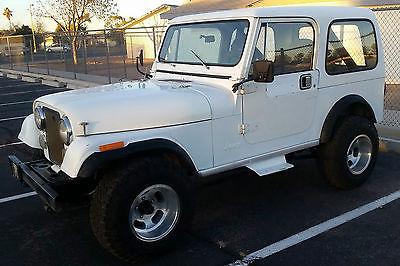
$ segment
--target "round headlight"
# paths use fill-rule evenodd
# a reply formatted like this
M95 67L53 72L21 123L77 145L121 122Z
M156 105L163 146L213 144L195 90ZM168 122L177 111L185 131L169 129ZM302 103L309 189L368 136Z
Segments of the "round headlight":
M67 117L65 115L60 121L60 136L65 145L69 145L71 142L72 132L72 128L70 123Z
M45 114L41 107L39 107L39 106L35 108L34 113L34 117L35 123L38 129L42 130L45 129Z

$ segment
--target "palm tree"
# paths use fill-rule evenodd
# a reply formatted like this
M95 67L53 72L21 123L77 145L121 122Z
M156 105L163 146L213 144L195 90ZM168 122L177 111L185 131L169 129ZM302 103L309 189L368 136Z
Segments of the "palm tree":
M12 14L13 12L7 7L6 9L5 7L3 14L9 21L10 26L10 30L12 30L11 20Z

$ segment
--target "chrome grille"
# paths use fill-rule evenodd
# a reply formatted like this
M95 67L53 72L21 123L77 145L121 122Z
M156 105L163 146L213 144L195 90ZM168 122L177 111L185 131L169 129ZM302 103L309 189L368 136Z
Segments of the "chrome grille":
M43 110L45 114L46 120L46 137L49 154L49 158L54 164L61 165L64 155L64 145L59 133L60 121L60 117L59 113L53 110L43 106Z

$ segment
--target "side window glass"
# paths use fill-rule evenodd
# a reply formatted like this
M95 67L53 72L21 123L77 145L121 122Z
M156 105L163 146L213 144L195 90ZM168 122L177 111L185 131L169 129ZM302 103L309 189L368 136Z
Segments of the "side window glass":
M372 24L368 21L341 21L339 22L334 22L330 27L329 31L327 52L326 61L326 69L327 73L332 75L336 74L340 74L357 71L368 70L374 68L377 63L377 54L375 32Z
M175 30L172 35L171 39L170 44L166 53L165 58L167 60L172 60L170 61L177 60L177 51L176 47L178 47L177 42L178 44L179 32L178 30Z
M289 23L269 23L262 26L257 42L252 61L253 62L257 60L268 60L274 62L275 71L275 75L285 74L310 70L312 69L314 45L314 31L312 27L309 23L301 22L291 22ZM252 66L250 71L252 71Z

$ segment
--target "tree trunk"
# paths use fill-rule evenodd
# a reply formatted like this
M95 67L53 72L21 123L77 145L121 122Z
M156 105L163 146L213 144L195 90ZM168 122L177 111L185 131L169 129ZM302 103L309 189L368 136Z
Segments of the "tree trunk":
M76 65L78 64L77 55L77 51L76 42L77 38L75 37L73 37L71 43L72 47L73 59L74 64Z

